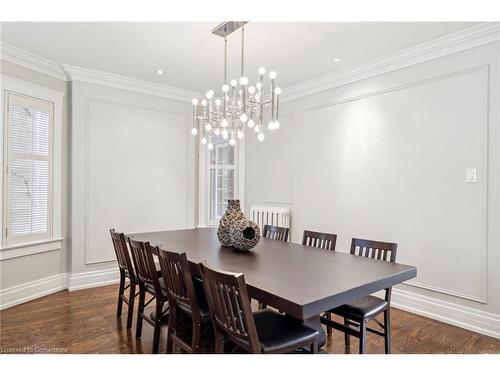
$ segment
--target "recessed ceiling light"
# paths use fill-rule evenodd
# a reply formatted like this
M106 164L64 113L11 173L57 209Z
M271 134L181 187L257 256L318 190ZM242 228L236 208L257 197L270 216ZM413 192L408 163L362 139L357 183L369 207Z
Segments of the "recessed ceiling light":
M160 75L163 75L164 73L164 71L160 69L156 70L156 73Z
M334 57L332 61L336 63L341 61L341 58L340 57L336 57L335 59Z

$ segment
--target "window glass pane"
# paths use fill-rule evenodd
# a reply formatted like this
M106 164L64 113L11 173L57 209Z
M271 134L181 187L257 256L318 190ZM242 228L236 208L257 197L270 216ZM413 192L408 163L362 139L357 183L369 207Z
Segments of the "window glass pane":
M218 221L225 212L227 208L227 201L234 198L235 154L235 147L230 145L227 140L218 137L211 140L215 147L209 153L209 186L209 224L217 224Z
M218 172L214 169L210 169L209 172L209 223L213 223L217 220L215 206L216 208L216 172Z
M15 152L48 156L49 146L48 137L49 139L49 113L39 109L12 105L11 146L11 151Z
M218 183L217 196L216 219L220 219L225 212L227 208L227 204L229 199L233 199L234 195L234 169L225 169L223 170L218 170Z
M24 235L34 233L43 233L47 232L48 207L48 161L31 160L23 159L13 159L11 166L10 191L10 235Z

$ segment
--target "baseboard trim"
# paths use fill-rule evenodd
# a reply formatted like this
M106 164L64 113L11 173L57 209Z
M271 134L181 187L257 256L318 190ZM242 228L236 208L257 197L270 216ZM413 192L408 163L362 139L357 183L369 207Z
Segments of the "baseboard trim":
M67 284L68 274L62 273L39 279L11 287L0 290L0 310L1 310L39 298L65 289Z
M433 319L485 335L500 339L500 314L495 314L486 312L476 309L436 299L412 292L400 290L393 288L391 301L391 305L397 308Z
M119 272L117 268L108 269L72 274L69 279L68 288L69 291L73 291L107 285L117 283L119 280Z

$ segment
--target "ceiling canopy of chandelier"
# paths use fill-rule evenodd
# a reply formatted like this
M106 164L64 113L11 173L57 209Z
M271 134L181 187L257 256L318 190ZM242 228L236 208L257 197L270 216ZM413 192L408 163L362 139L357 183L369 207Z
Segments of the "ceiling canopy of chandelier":
M277 75L275 71L269 72L270 85L267 89L263 86L266 70L263 66L258 69L259 81L253 86L249 85L249 80L244 73L244 26L247 22L230 21L221 24L211 31L212 33L224 38L224 83L221 88L221 97L216 97L214 90L207 91L203 99L194 98L192 102L193 106L193 125L192 132L193 136L200 135L200 142L210 150L213 149L213 143L214 137L220 137L228 141L230 145L234 146L237 139L242 139L245 135L246 128L253 129L259 141L263 141L265 137L264 132L264 122L268 121L267 128L274 131L280 127L278 117L279 97L281 93L281 89L275 85ZM241 48L241 76L238 80L233 78L228 84L227 75L227 36L241 28L242 41ZM270 111L265 112L270 106Z

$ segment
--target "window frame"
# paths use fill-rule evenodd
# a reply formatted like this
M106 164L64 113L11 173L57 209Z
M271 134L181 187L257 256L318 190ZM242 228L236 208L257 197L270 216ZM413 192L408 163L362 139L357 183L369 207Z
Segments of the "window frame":
M49 88L2 73L0 83L0 91L2 113L0 117L0 141L4 150L0 154L2 169L0 176L0 185L2 189L2 197L0 201L2 240L0 249L2 253L0 255L1 259L22 256L25 250L28 254L47 251L46 247L40 244L52 243L51 247L61 248L62 244L62 164L62 129L64 92ZM8 128L10 127L7 110L9 103L8 98L9 94L20 96L52 103L52 128L49 133L53 141L49 145L49 197L47 235L42 238L33 235L28 235L18 241L14 240L5 235L8 222L6 215L8 211L8 204L7 185L9 180L6 176L6 167L8 163Z
M209 213L210 205L210 177L208 165L209 165L209 151L205 145L201 144L199 136L193 137L198 146L198 193L197 216L197 227L201 228L208 227L216 227L219 223L210 223ZM235 145L234 182L234 199L239 199L242 212L245 208L245 191L244 187L245 169L245 146L247 133L244 138L238 139Z
M52 215L53 207L52 203L53 193L53 144L54 122L54 103L44 100L6 90L5 93L5 118L4 151L5 153L3 163L4 170L3 205L4 209L3 241L7 246L42 241L51 239L52 229ZM47 214L47 232L13 236L10 232L11 226L10 216L11 208L10 194L11 195L12 161L15 158L21 158L25 160L46 160L48 165L48 191ZM12 106L18 104L26 106L32 105L37 108L46 107L49 114L48 153L46 157L39 156L33 153L25 154L13 151L11 147L12 129Z
M206 221L208 226L217 226L220 219L215 219L215 221L211 221L210 209L211 203L211 193L210 174L211 170L233 170L233 199L237 196L238 186L238 178L237 174L238 170L238 142L233 146L228 147L234 147L234 153L233 158L234 162L232 165L222 164L210 164L210 150L206 149L206 159L207 163L206 167L207 173L206 196L207 208L207 216ZM218 145L214 145L214 152L216 149Z

